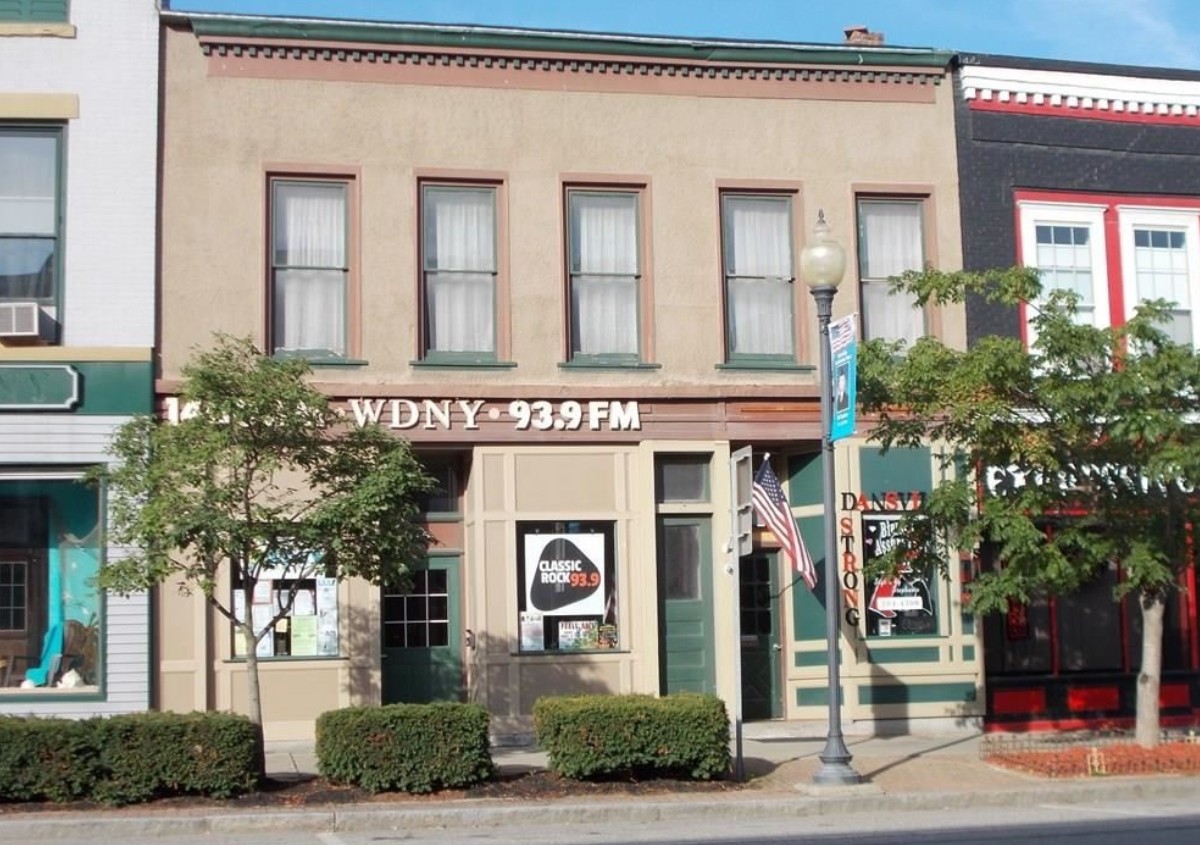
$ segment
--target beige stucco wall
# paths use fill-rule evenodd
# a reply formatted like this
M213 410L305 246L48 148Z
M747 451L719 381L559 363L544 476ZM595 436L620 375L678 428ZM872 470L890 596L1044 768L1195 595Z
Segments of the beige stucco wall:
M408 365L417 355L417 172L431 170L490 171L506 180L511 311L513 371L438 371L439 383L603 384L796 383L797 374L764 372L742 375L714 371L722 359L718 185L746 179L799 182L801 192L795 211L805 234L822 208L852 260L835 313L854 312L854 185L933 186L937 263L950 270L961 266L951 84L936 86L935 103L815 101L376 84L209 76L197 39L187 31L166 31L162 289L163 372L173 377L193 346L207 343L213 329L262 337L264 324L265 174L275 164L358 167L362 225L363 355L370 363L366 370L322 370L322 380L420 384L431 376ZM578 173L644 176L650 182L652 262L657 371L563 372L561 178ZM815 323L807 292L797 284L797 315L803 326ZM951 341L963 338L961 319L951 314L944 322ZM815 331L807 331L807 361L816 361Z

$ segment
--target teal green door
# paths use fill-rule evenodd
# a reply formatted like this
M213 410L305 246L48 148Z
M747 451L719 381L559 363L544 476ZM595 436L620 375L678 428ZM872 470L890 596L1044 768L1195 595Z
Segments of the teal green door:
M658 568L660 689L663 694L687 691L715 693L715 660L713 634L711 523L708 517L662 516L658 522Z
M422 568L413 573L412 591L403 592L382 588L382 703L406 702L420 703L463 699L465 691L460 632L460 562L458 557L434 557Z
M743 718L748 721L782 717L782 701L780 691L781 650L778 619L779 593L775 554L754 554L742 558L739 564L742 704Z

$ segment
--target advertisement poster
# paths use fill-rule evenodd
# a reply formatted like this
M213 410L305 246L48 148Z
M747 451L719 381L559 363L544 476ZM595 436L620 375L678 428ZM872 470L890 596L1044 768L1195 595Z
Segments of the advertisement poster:
M520 650L525 651L544 651L544 624L542 614L523 612L520 616Z
M868 582L869 597L866 633L870 636L896 636L937 633L937 618L934 603L935 592L925 574L911 568L903 568L897 579L884 579ZM862 518L863 542L863 558L865 565L893 548L898 540L899 514L864 514Z
M318 654L317 622L318 618L314 615L292 615L291 620L291 656L314 656Z
M855 417L857 370L857 315L853 314L829 324L829 339L832 367L832 414L830 428L830 438L834 441L852 436L855 430L856 421Z
M592 650L599 647L599 622L595 620L586 620L582 621L558 621L558 642L560 650Z
M338 586L335 578L317 578L315 599L317 622L317 654L324 656L336 656L338 652Z
M525 536L524 559L526 606L530 611L558 617L595 615L602 618L605 611L605 539L603 534L574 533L570 534L529 534Z

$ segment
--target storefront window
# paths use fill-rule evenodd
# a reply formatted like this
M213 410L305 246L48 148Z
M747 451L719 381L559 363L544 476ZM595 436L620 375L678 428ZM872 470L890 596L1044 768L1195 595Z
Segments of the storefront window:
M259 658L292 657L334 657L339 655L338 621L338 582L335 578L317 577L310 566L300 571L284 568L264 569L252 594L250 618L257 633L291 603L290 609L257 644L256 653ZM243 589L235 585L233 596L234 614L240 620L245 619L245 601ZM234 633L234 656L243 658L247 652L244 636L235 628Z
M896 579L881 579L868 582L868 601L867 630L868 636L888 637L918 635L936 635L938 631L938 619L936 603L936 574L905 566ZM891 550L899 540L899 514L868 514L862 515L863 551L864 564L869 567L871 561Z
M96 490L83 484L78 477L8 477L0 477L0 688L27 692L35 690L97 688L100 682L101 600L93 583L101 563L99 499Z
M585 651L613 649L619 645L618 604L614 554L615 522L518 522L517 526L518 572L519 644L521 653Z

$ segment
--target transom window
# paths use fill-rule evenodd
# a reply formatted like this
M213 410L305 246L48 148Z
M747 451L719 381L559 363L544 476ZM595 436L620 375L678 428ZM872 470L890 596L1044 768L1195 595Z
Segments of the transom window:
M858 230L861 308L864 338L892 341L903 341L909 347L926 332L925 314L911 296L892 292L889 279L910 270L920 270L924 266L923 201L907 199L871 199L859 198L858 203Z
M635 363L639 357L639 286L641 278L639 232L639 194L631 191L600 191L568 190L570 304L570 350L572 359L602 359Z
M452 361L494 361L496 357L496 294L497 272L496 235L496 189L489 186L425 185L422 191L422 248L425 358Z
M272 256L271 321L273 352L316 358L341 358L347 355L347 320L350 273L348 239L348 183L343 181L273 179L271 183Z
M732 362L774 361L791 363L795 361L794 257L791 197L783 195L761 195L726 193L722 195L722 233L725 293L727 358Z
M36 126L8 126L0 124L0 300L32 300L54 302L61 259L61 184L62 131L60 127Z

